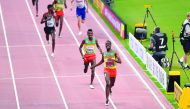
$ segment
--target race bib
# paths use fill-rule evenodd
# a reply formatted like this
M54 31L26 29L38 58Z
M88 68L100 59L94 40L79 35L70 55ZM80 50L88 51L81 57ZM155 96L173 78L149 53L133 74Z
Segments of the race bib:
M54 21L53 16L51 19L47 21L47 26L49 27L53 27L54 25Z
M108 59L106 63L106 67L113 67L114 65L114 61L109 59Z
M93 53L94 53L94 47L89 46L89 47L86 48L86 53L90 54Z

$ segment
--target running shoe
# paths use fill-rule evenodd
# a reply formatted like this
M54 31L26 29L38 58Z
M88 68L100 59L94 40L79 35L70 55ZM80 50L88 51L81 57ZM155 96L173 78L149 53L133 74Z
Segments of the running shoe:
M79 36L83 34L82 33L80 30L78 34Z
M106 100L105 106L109 106L109 100Z
M52 53L51 56L54 57L54 53Z
M185 69L189 70L190 68L190 66L186 65L188 66L184 67Z
M90 89L94 89L94 86L91 84L89 85Z
M182 68L183 66L183 61L182 63L179 59L178 63L179 63Z

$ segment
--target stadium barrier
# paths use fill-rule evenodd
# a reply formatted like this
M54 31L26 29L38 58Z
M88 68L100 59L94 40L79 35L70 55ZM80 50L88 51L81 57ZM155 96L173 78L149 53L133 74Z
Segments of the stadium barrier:
M141 60L146 66L146 67L150 73L151 73L153 77L157 79L164 89L168 88L167 87L167 78L165 70L160 66L148 52L146 52L146 50L138 40L130 33L129 34L129 45L130 47L134 52Z
M101 13L108 21L112 26L124 40L125 39L127 38L127 25L116 15L117 14L113 12L109 7L110 6L105 5L103 1L101 0L94 0L92 1L95 7L98 8Z
M190 109L190 87L184 87L183 89L176 83L178 82L174 82L174 97L178 104L180 109Z

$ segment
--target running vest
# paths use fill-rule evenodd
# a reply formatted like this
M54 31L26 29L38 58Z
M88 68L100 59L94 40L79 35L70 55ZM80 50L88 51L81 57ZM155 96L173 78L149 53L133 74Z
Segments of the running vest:
M85 0L76 0L76 4L77 8L84 8L85 6Z
M96 44L96 40L93 38L91 42L88 38L85 38L84 51L85 54L95 54L96 50L95 48Z
M46 22L46 27L54 27L54 22L55 24L54 17L52 16L47 16L47 19L51 19Z
M55 11L59 11L63 10L63 4L59 3L55 3L57 4L54 4L54 7Z
M59 2L57 3L63 4L64 2L64 0L56 0Z
M116 62L115 61L111 61L108 59L112 59L115 60L116 59L115 55L115 51L111 50L111 52L110 53L106 52L104 52L104 68L106 68L115 69L116 67Z

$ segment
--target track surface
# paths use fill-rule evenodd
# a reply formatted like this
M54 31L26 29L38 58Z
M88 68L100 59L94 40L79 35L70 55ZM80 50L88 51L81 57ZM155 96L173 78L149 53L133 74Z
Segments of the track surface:
M69 8L66 11L62 34L63 38L56 38L55 58L50 57L51 51L51 46L46 44L45 35L43 31L44 25L39 24L43 13L47 11L46 8L47 4L53 2L50 0L39 0L39 17L35 17L35 9L32 5L30 0L0 0L1 11L0 12L0 37L0 91L0 109L79 109L113 109L111 108L120 109L160 109L164 108L171 109L173 108L161 93L154 85L115 37L113 33L108 28L101 19L94 11L91 7L90 7L86 22L82 25L83 35L78 37L78 30L76 25L77 21L75 14L75 10L71 11L70 8L70 2L68 1ZM103 50L105 50L104 42L109 39L113 41L113 48L118 51L122 60L122 64L118 66L118 74L115 85L113 89L113 94L111 98L111 102L109 106L104 106L105 100L105 94L104 89L105 83L103 75L103 66L96 68L96 77L94 81L95 90L89 89L90 75L90 69L87 74L83 74L83 63L78 48L79 44L86 36L86 30L91 27L94 31L94 35L98 40ZM100 61L101 57L98 51L97 54L97 61Z

